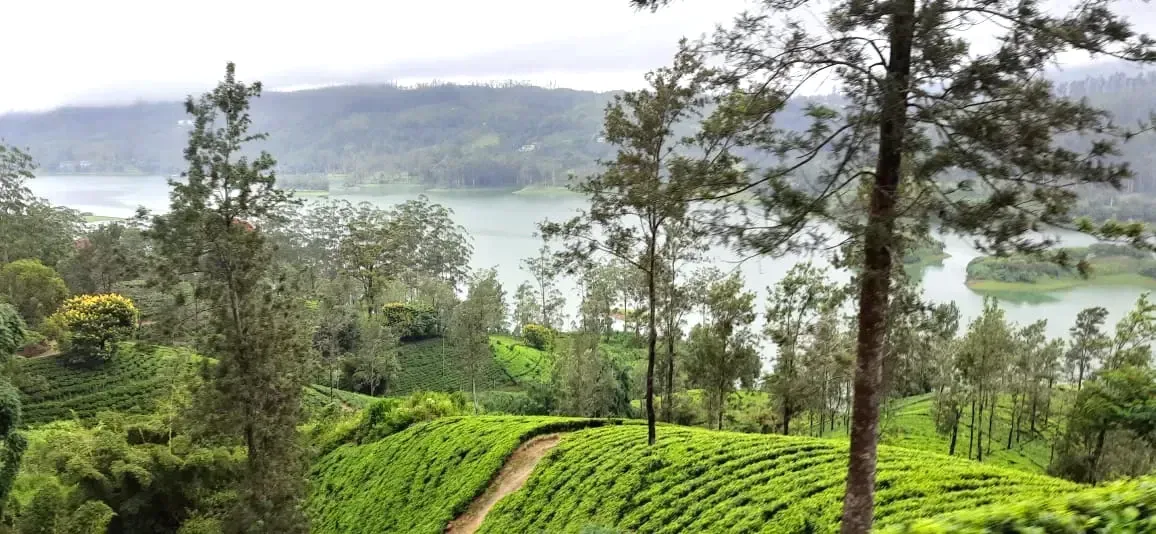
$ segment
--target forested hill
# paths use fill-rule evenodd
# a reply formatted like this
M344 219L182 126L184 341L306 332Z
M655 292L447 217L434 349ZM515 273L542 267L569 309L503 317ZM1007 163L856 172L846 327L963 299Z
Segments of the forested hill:
M427 85L409 89L388 85L355 85L294 92L268 92L252 104L255 130L270 133L262 147L276 155L282 174L346 174L351 181L410 181L436 187L510 187L536 183L563 183L568 173L585 174L595 170L596 161L612 154L612 147L600 139L604 108L613 94L526 86ZM28 147L45 173L125 173L173 174L183 170L182 152L188 127L182 104L175 101L114 107L70 107L42 113L16 113L0 115L0 138L15 146ZM1059 83L1056 91L1073 98L1085 98L1111 112L1121 125L1134 125L1156 107L1156 73L1103 76ZM1156 192L1156 136L1149 134L1124 147L1124 157L1132 162L1139 178L1128 186L1138 192ZM802 109L806 102L796 99L775 120L786 129L805 128Z
M254 130L270 134L262 147L276 155L282 174L337 173L401 180L410 179L433 185L478 187L521 184L565 178L567 171L590 171L596 160L612 152L608 144L598 142L604 109L612 94L522 86L477 86L435 85L408 89L387 85L358 85L292 92L267 92L253 103ZM0 136L10 144L29 148L44 172L136 172L170 174L184 169L182 155L189 127L183 105L175 101L115 107L68 107L44 113L14 113L0 116Z

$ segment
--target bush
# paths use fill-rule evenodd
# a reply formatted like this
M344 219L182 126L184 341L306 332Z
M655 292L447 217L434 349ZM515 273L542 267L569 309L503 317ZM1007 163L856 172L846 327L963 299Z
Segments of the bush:
M407 428L415 423L447 416L463 415L467 413L465 396L460 393L449 394L430 392L419 392L404 398L385 398L371 404L360 413L358 421L354 425L337 428L333 434L320 439L319 448L322 454L328 453L340 445L347 443L365 444L378 441Z
M0 269L0 291L17 309L28 325L34 327L40 324L43 319L54 312L68 294L67 286L55 270L34 259L25 259L12 262Z
M0 359L5 359L15 352L25 344L25 335L24 324L15 308L7 304L0 303Z
M440 334L441 326L436 312L431 308L414 304L396 302L385 304L382 309L383 319L386 325L392 328L399 336L401 340L406 341L418 340L436 336Z
M555 332L548 327L535 324L526 324L522 330L522 335L525 342L529 345L539 350L547 350L553 346L555 338Z
M133 332L137 323L138 312L132 301L124 296L113 294L83 295L70 298L63 305L60 310L48 320L54 327L63 330L63 340L72 360L89 362L107 359L114 354L117 342L128 338Z

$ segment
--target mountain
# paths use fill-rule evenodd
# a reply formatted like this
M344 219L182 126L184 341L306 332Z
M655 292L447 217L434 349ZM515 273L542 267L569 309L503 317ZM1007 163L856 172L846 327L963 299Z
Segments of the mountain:
M341 174L348 181L415 182L434 187L513 187L536 183L562 183L569 173L581 175L594 171L598 160L611 156L613 149L600 138L604 109L614 94L518 85L463 85L441 84L405 88L393 85L355 85L291 92L268 92L252 105L255 130L270 134L259 146L275 155L282 175ZM46 173L127 173L174 174L184 169L182 152L190 125L180 102L154 102L115 107L68 107L46 112L0 114L0 139L29 149ZM1133 125L1156 108L1156 73L1131 71L1102 75L1103 70L1077 68L1056 74L1058 92L1073 98L1085 98L1109 111L1121 125ZM1124 146L1123 157L1132 162L1139 179L1129 186L1133 192L1156 192L1156 138L1150 133ZM840 100L830 96L793 99L775 121L784 129L806 128L802 108L815 99L837 105ZM688 124L677 130L690 132Z

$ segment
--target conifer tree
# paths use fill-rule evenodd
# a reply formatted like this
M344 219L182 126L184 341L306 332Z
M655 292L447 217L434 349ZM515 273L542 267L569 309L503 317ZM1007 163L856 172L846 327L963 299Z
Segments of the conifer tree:
M273 251L260 224L293 202L289 193L275 188L274 158L262 151L254 160L245 155L246 144L263 139L264 134L250 134L249 101L261 94L261 83L246 84L236 80L234 64L228 63L224 80L213 90L185 103L194 123L184 155L189 167L182 180L171 180L171 210L154 218L150 234L157 246L160 279L175 288L182 280L195 280L196 296L212 304L211 334L205 345L218 362L197 406L197 419L207 431L242 441L247 451L246 469L232 516L224 523L231 532L308 532L308 526L301 505L305 482L304 463L296 428L302 417L300 398L307 379L308 329L301 328L303 303L290 292L291 282L273 263Z

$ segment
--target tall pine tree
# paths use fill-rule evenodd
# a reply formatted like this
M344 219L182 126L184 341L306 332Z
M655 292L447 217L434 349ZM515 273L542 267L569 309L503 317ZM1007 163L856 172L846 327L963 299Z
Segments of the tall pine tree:
M307 341L300 327L302 304L290 291L290 281L274 266L272 249L260 225L294 201L288 193L274 188L274 158L262 151L254 160L244 155L245 144L265 138L263 134L250 134L249 101L261 94L261 83L246 84L236 80L234 64L228 63L224 80L212 91L186 102L186 110L195 120L184 155L189 167L182 180L172 180L171 212L154 218L151 236L156 242L161 279L174 288L180 281L192 281L198 297L212 304L211 333L204 346L218 362L198 407L198 419L208 431L241 441L247 449L247 468L231 518L224 523L231 532L308 532L308 525L300 504L305 484L304 462L296 430L302 414L300 399L306 380Z

